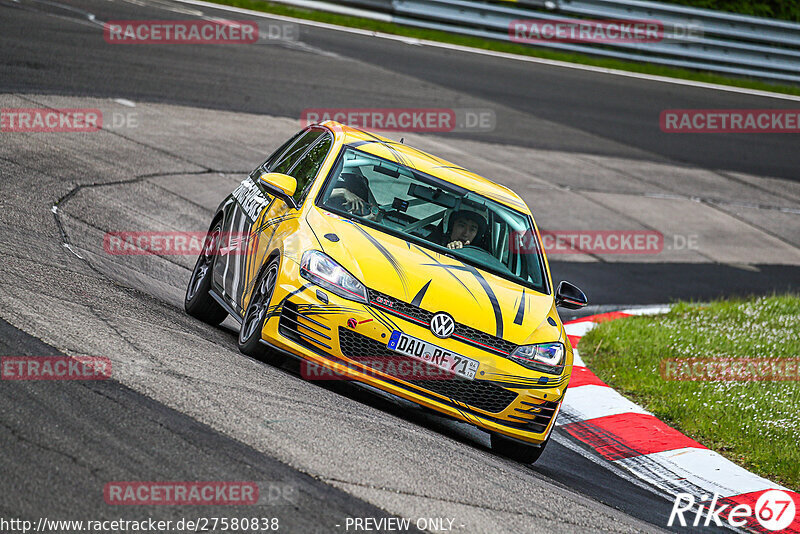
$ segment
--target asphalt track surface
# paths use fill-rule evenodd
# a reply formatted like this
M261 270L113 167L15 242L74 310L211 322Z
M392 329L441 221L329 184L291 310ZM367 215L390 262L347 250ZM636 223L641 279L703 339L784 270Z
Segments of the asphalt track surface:
M630 481L559 433L535 467L526 467L492 456L484 434L345 383L324 384L301 381L293 361L257 362L239 355L230 323L212 330L185 316L179 302L192 259L104 258L90 243L106 230L130 228L144 220L164 228L202 226L215 202L253 163L251 153L278 145L280 134L260 138L255 114L296 118L305 107L456 107L443 88L465 95L465 106L480 102L497 109L498 127L492 132L462 135L468 141L653 161L675 161L710 168L796 179L797 151L789 136L721 137L702 145L689 138L664 138L651 126L662 108L792 107L791 103L535 66L304 28L301 42L247 47L117 47L105 45L98 27L84 19L88 11L101 20L193 18L173 3L3 1L0 5L0 91L17 95L3 100L3 107L61 106L85 98L122 98L163 105L155 109L172 127L168 135L110 135L99 138L28 137L0 140L2 252L0 347L2 354L54 355L59 353L109 355L119 367L113 381L88 384L2 383L2 517L94 519L121 517L181 518L198 511L163 507L110 508L102 500L102 485L111 480L252 480L293 485L301 496L293 503L258 507L258 514L279 516L287 532L336 532L346 517L454 517L464 532L525 532L656 531L664 526L672 503L649 488ZM755 270L714 263L604 263L552 262L553 275L583 284L596 304L633 304L797 288L798 271L795 265L757 265ZM201 515L253 515L252 510L215 510ZM82 255L79 259L62 245L67 241ZM219 139L237 139L230 147L220 147ZM196 114L181 125L181 113ZM237 132L237 116L248 130ZM49 211L61 199L58 216Z
M489 134L464 134L487 141L528 147L553 148L677 161L712 168L799 180L796 168L800 158L792 135L671 135L659 132L658 117L663 109L798 108L795 102L615 77L428 48L314 28L301 28L301 41L316 49L348 59L347 67L323 54L288 54L284 46L241 46L232 58L229 49L201 50L194 46L171 51L169 47L135 47L105 46L101 33L64 28L64 21L54 17L44 18L26 10L43 10L66 17L80 18L88 11L101 21L135 19L150 16L176 20L194 8L184 4L185 13L145 7L133 3L90 0L63 2L2 0L20 10L5 22L1 39L6 55L0 68L6 90L118 97L299 118L301 111L309 107L422 107L437 102L437 88L447 88L510 110L499 114L497 129ZM33 27L37 38L30 39Z
M386 512L287 466L114 381L96 381L42 384L24 382L5 383L2 392L4 411L2 442L3 500L0 511L4 518L99 519L98 510L107 507L102 492L97 491L103 475L108 474L115 480L151 480L156 473L161 480L262 480L259 517L279 517L282 532L332 532L342 517L391 517ZM57 350L0 320L0 348L3 354L36 355L63 355ZM195 507L167 506L152 510L147 516L160 521L199 517ZM202 511L205 517L253 517L253 506L216 506ZM122 507L114 511L114 518L140 520L144 518L140 509Z

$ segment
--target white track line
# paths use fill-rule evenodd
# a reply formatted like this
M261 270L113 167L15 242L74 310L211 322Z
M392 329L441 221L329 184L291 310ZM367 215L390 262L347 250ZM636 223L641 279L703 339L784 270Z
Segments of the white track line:
M663 491L660 487L644 482L638 475L633 477L628 470L621 468L614 463L599 456L597 453L588 451L573 441L572 438L555 433L551 434L553 440L568 449L578 454L601 467L610 471L615 475L624 480L638 487L648 491L662 498L671 499L672 495Z
M709 500L714 493L726 498L773 489L787 490L782 486L748 471L716 452L705 448L691 447L681 447L663 451L633 456L612 461L613 465L624 469L630 474L668 494L687 492L702 500ZM569 417L564 421L555 423L560 426L575 421L586 421L622 413L649 413L611 388L589 384L570 388L563 402L563 413ZM570 324L564 325L570 335L581 337L594 325L591 316ZM638 315L664 313L669 307L656 306L647 308L629 309L623 312ZM576 353L576 361L580 360ZM569 440L562 437L561 441Z
M728 460L714 451L690 447L617 460L616 464L624 466L641 478L659 487L663 486L665 480L654 478L653 473L637 469L643 458L648 458L665 467L675 480L684 479L706 490L710 495L716 492L722 497L729 497L752 492L770 489L779 489L786 490L786 488L752 473ZM666 472L662 476L669 476Z
M571 415L582 421L608 416L627 413L650 414L645 409L627 399L610 387L595 385L582 385L568 390L563 403L563 409Z
M578 349L573 348L573 367L577 366L582 367L586 367L585 363L580 356L579 353Z
M568 336L573 336L582 337L597 324L589 320L585 321L580 321L572 323L564 324L564 328Z

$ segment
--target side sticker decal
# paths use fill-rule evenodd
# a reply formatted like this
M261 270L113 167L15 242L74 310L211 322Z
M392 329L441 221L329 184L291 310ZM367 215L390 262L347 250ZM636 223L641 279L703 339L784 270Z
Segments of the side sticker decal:
M232 195L237 201L241 207L242 211L248 216L251 221L255 221L258 217L262 210L269 202L266 196L262 192L259 187L248 178L241 182L239 186L233 191Z
M518 325L522 325L523 320L526 307L525 308L526 295L524 287L523 289L516 316L514 320L514 324Z

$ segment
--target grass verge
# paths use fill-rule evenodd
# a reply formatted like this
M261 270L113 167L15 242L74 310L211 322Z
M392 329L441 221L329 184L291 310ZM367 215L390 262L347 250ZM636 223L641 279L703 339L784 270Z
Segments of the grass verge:
M622 394L643 406L663 421L749 470L800 492L800 384L797 380L798 368L786 365L786 375L794 375L795 381L675 381L662 378L661 361L668 358L764 358L797 359L800 355L800 294L717 301L707 304L678 303L669 313L657 316L637 316L599 324L579 341L581 356L599 377Z
M737 87L795 95L800 95L800 87L791 85L775 84L748 78L733 78L707 72L661 66L653 64L601 58L582 54L560 52L513 43L467 36L447 32L410 27L397 24L301 8L259 0L208 0L214 3L279 15L316 21L419 39L435 41L482 49L606 68Z

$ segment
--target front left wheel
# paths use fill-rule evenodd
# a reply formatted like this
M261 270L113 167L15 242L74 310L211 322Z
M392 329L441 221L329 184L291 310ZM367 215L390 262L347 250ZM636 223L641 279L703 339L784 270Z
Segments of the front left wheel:
M244 315L238 338L238 347L241 352L252 357L263 357L266 353L266 347L260 343L262 330L268 317L268 311L277 280L280 262L280 257L275 257L261 273L255 285L251 298Z
M213 273L213 260L217 250L221 233L222 225L220 220L206 236L203 247L192 272L185 296L184 306L187 313L192 316L214 326L219 325L228 315L227 311L210 295Z

